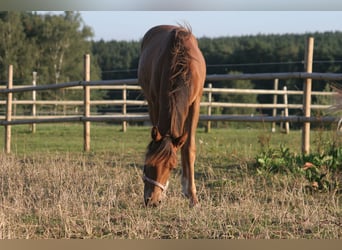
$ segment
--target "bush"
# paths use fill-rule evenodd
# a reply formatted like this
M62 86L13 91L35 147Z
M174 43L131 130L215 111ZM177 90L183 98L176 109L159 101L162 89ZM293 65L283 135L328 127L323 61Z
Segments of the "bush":
M339 147L332 143L331 146L321 153L313 153L306 155L297 155L291 152L289 148L282 146L278 149L270 147L260 153L256 157L256 167L259 174L277 173L286 174L303 175L309 183L308 187L314 190L326 191L337 190L340 188L339 177L342 173L342 147Z

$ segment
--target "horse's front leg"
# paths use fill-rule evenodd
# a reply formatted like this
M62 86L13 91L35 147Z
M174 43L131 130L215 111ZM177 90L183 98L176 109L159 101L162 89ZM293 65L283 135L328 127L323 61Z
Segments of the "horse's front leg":
M182 177L181 181L183 194L190 199L190 206L194 206L198 204L198 200L196 192L194 167L195 163L196 155L196 148L195 135L198 121L199 113L199 101L193 104L190 109L189 116L187 120L187 127L189 132L188 137L186 142L181 149L182 173Z
M196 148L195 144L191 142L193 140L189 138L188 142L183 146L181 150L182 170L182 177L181 181L182 185L182 191L184 195L190 199L190 206L194 206L198 204L198 200L196 192L195 180L194 175L194 166L196 155Z

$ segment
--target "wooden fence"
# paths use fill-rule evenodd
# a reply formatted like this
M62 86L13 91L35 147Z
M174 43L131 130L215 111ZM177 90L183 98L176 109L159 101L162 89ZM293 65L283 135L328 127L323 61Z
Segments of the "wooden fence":
M131 114L127 113L126 107L130 105L135 105L146 106L146 101L140 100L127 100L126 90L139 90L137 79L110 80L104 81L90 81L90 60L89 55L86 55L84 65L84 81L55 84L35 85L35 79L32 86L13 86L13 67L9 65L8 74L8 80L6 88L0 89L0 94L6 94L6 101L0 101L0 104L6 104L5 115L0 121L0 125L5 126L5 152L10 154L11 148L11 126L18 124L52 123L71 122L82 122L84 125L84 151L90 151L90 123L111 121L123 123L123 130L126 131L126 122L147 121L149 120L147 113L139 114ZM230 89L214 88L210 83L204 90L204 95L207 95L207 101L202 102L201 106L206 107L208 113L200 115L200 120L207 121L207 128L210 129L210 121L267 122L295 122L309 124L314 122L325 123L338 122L338 118L329 116L325 117L313 117L304 112L304 116L278 116L276 110L283 109L286 111L291 108L304 110L309 109L325 109L330 106L324 105L311 105L311 101L306 103L300 104L291 104L287 103L287 95L299 95L310 96L310 101L312 95L326 95L330 96L336 94L332 92L311 92L311 87L307 90L306 79L317 80L342 80L342 74L319 73L303 72L292 72L290 73L275 73L228 75L208 75L205 82L214 82L226 80L274 80L274 86L278 86L278 79L300 79L305 80L304 90L300 91L271 89L267 90L247 89ZM261 103L232 103L214 102L211 95L215 93L238 94L268 94L273 95L274 102L269 104ZM59 89L63 88L83 89L83 100L76 101L36 100L36 91ZM235 115L212 115L210 110L214 107L233 107L268 108L273 109L273 116L256 116L247 115L243 116ZM36 114L36 105L77 105L83 107L83 114L79 115L62 115L44 116ZM100 89L119 89L123 91L123 100L90 100L91 89ZM121 105L123 108L122 114L108 115L92 115L90 112L91 105L102 105L100 104L113 105ZM32 116L13 116L13 105L32 105ZM13 93L21 93L24 92L32 92L32 100L12 100ZM309 145L305 144L308 138L303 138L302 153L309 153ZM278 104L275 98L281 94L284 98L284 103ZM308 132L303 130L303 134Z

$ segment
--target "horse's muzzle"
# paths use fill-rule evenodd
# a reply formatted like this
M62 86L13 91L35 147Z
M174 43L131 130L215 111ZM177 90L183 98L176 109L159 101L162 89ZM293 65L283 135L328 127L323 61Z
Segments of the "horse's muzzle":
M146 198L148 199L145 199L145 206L148 207L158 207L161 203L161 199L159 200L154 201L150 198Z

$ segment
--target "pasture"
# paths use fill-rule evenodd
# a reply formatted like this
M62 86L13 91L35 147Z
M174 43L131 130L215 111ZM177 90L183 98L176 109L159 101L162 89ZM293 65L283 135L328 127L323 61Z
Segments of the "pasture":
M327 170L324 177L331 185L326 189L318 189L300 172L280 171L272 172L257 167L258 156L272 149L287 148L292 152L288 157L294 157L300 154L301 131L291 131L289 135L278 133L271 133L269 128L261 129L214 129L208 134L200 128L197 133L197 158L195 167L196 183L201 207L189 208L188 200L182 197L181 192L179 166L172 174L166 198L159 208L145 208L143 201L143 183L141 179L144 155L150 134L150 127L130 127L126 133L120 132L121 126L91 123L92 152L83 153L83 126L79 124L38 125L36 134L29 133L29 125L12 126L12 155L0 154L0 238L5 239L97 238L102 239L187 239L191 238L218 239L304 239L342 239L341 182L341 165L334 171ZM322 155L328 144L334 143L341 148L341 137L337 137L334 131L312 131L312 153L316 156ZM0 144L3 149L3 139ZM3 127L0 132L3 136ZM290 168L294 166L281 166Z

